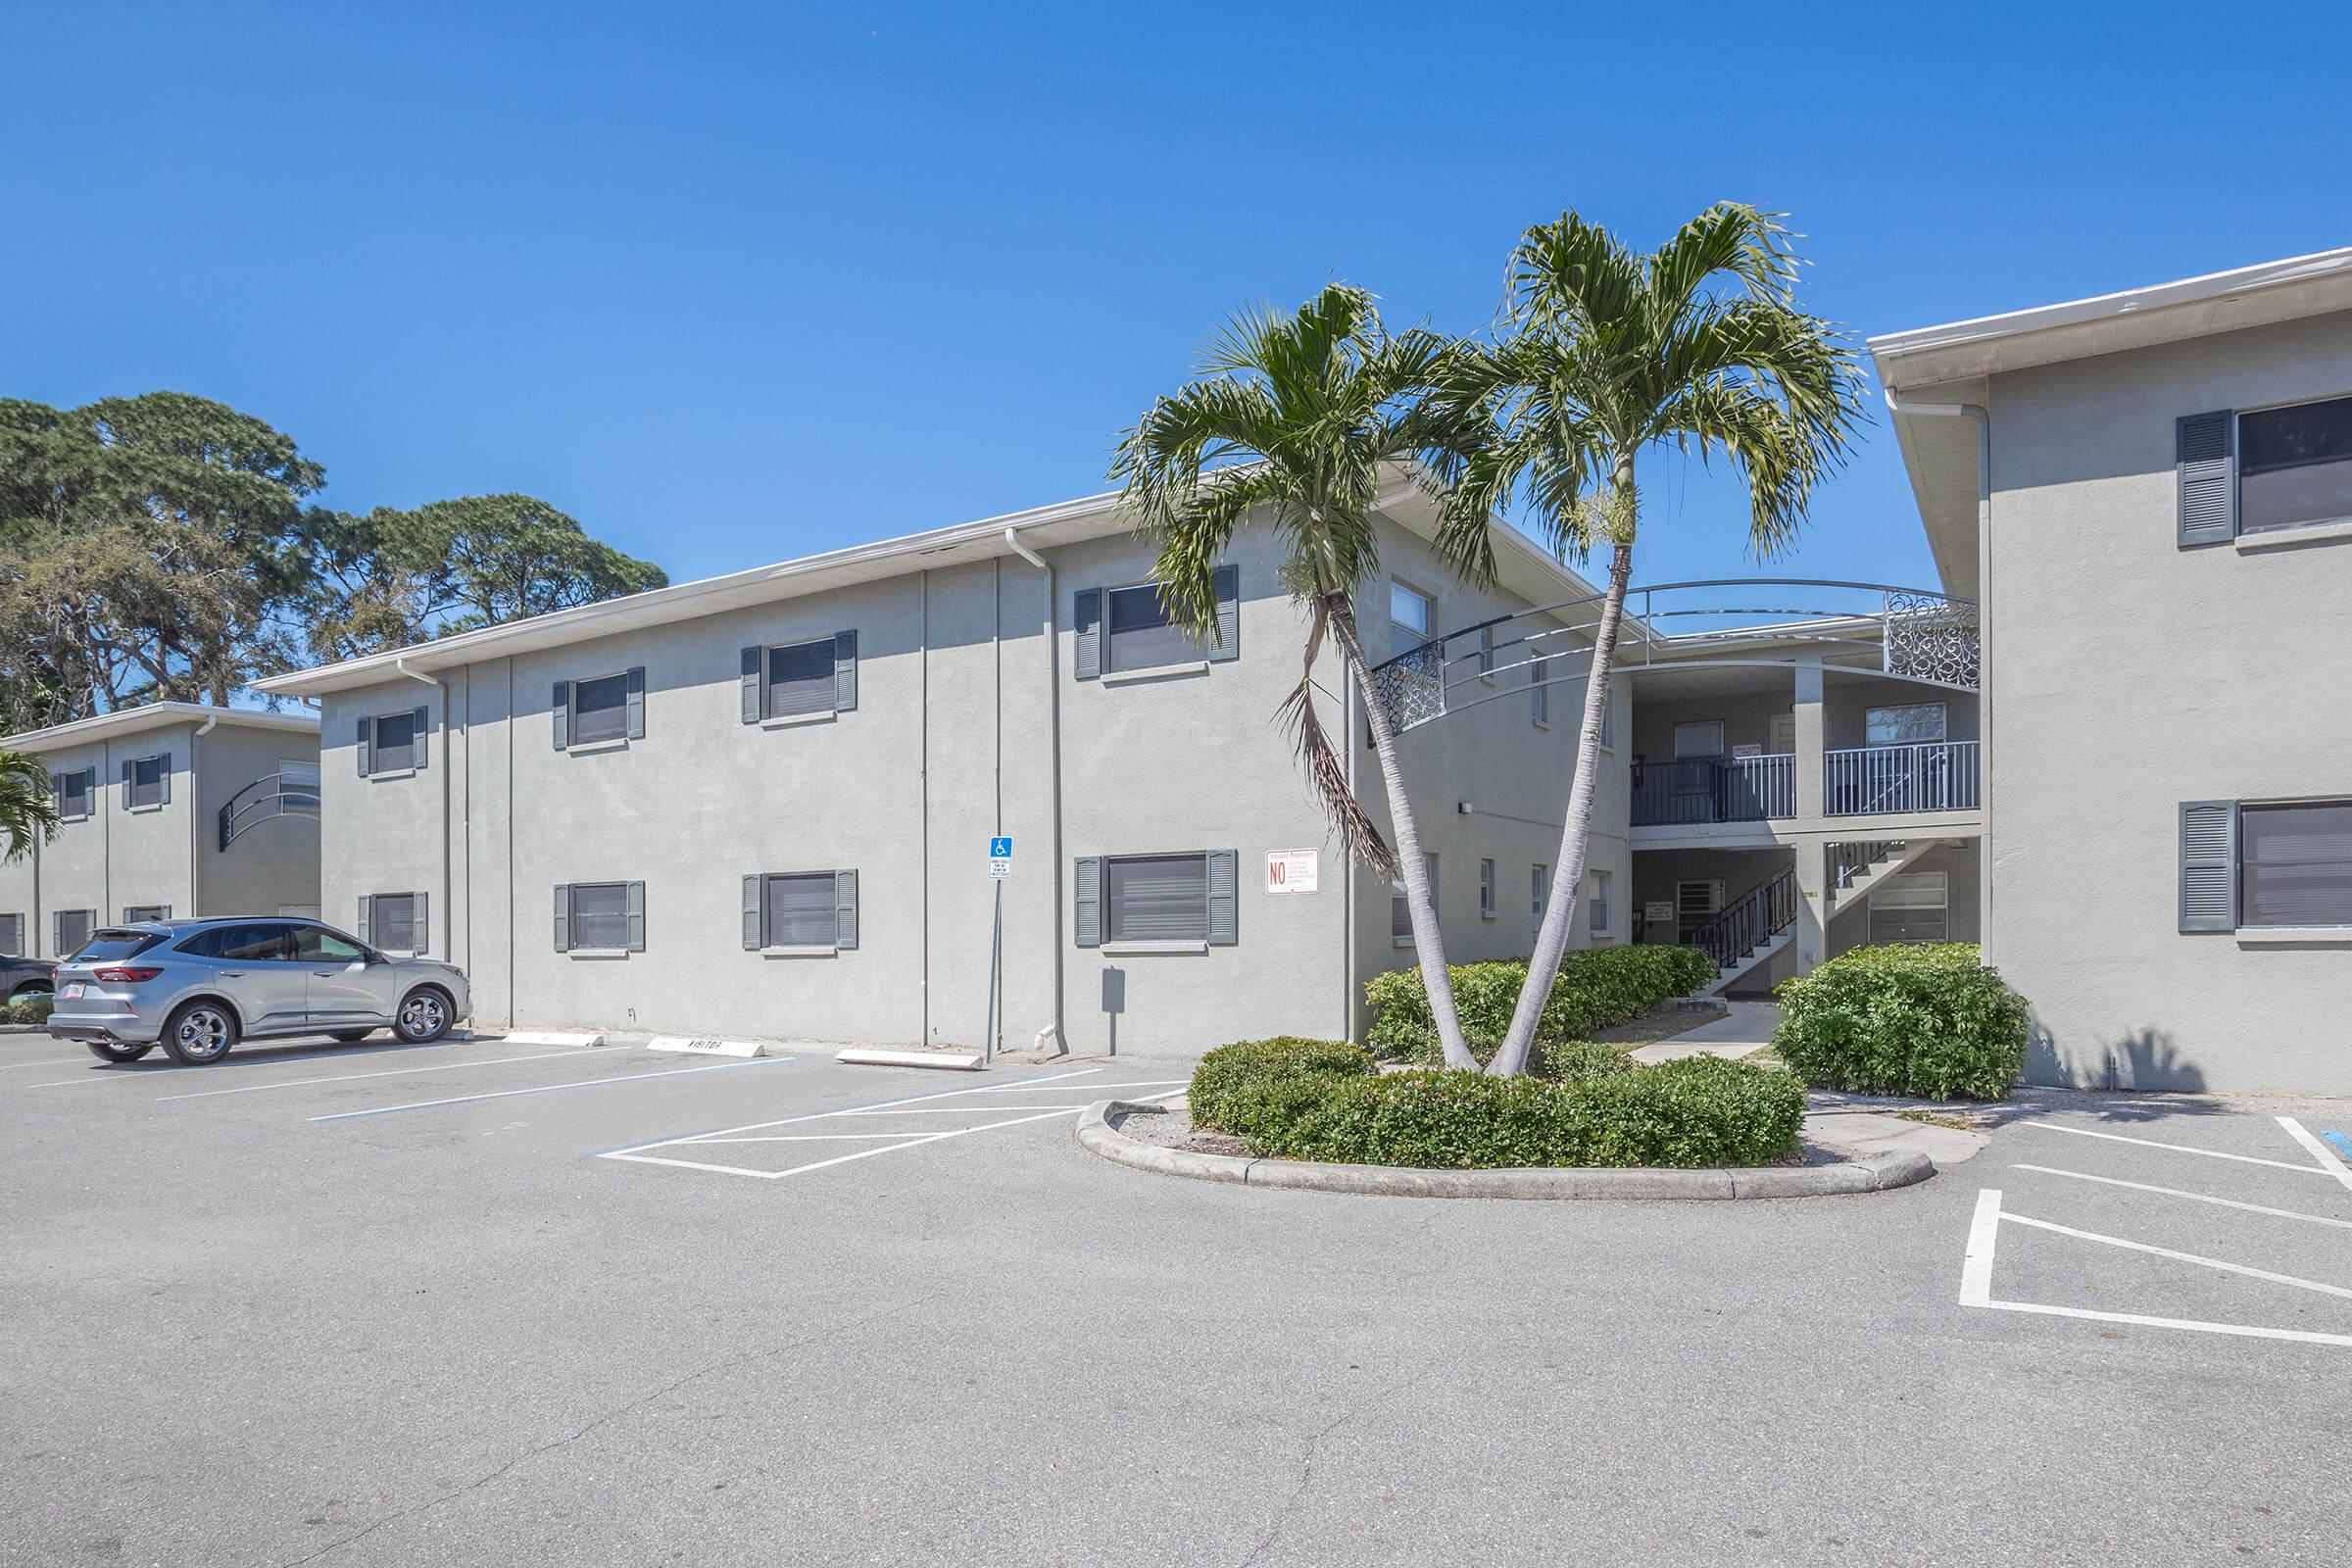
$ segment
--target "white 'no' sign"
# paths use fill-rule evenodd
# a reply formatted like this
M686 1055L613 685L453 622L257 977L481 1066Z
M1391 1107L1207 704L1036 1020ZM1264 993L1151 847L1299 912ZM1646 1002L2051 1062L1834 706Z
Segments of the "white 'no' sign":
M1270 895L1313 894L1319 892L1319 850L1314 849L1269 851L1266 857L1265 892Z

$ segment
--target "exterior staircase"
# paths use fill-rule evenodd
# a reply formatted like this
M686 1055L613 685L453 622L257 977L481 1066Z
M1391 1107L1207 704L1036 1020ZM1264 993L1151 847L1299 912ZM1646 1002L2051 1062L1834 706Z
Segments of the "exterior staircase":
M261 822L287 814L317 819L319 814L319 784L315 772L299 775L280 773L255 780L238 791L218 812L218 847L223 852L238 838Z
M1701 996L1718 996L1737 980L1778 955L1794 940L1800 896L1793 866L1761 883L1693 931L1685 941L1705 951L1718 966L1717 978L1701 989ZM1905 841L1875 841L1838 846L1824 923L1866 902L1870 891L1902 871L1943 841L1930 838Z

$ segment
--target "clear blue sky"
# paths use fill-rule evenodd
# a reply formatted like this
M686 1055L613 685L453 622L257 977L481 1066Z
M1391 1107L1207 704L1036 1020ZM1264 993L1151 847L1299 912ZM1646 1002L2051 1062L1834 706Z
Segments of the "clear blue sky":
M1100 490L1113 434L1186 372L1213 322L1244 301L1295 303L1334 276L1377 290L1393 319L1468 332L1489 319L1514 235L1571 205L1645 248L1715 198L1786 209L1808 237L1810 304L1864 334L2042 303L2352 242L2352 75L2338 5L2277 4L2233 20L2209 5L1522 6L788 7L672 2L635 7L139 5L19 9L9 23L0 393L62 405L166 387L215 397L275 422L329 468L329 502L351 509L507 489L536 493L680 580ZM1925 580L1932 574L1898 454L1883 420L1819 503L1792 571ZM1740 504L1724 482L1653 466L1642 573L1652 578L1742 570Z

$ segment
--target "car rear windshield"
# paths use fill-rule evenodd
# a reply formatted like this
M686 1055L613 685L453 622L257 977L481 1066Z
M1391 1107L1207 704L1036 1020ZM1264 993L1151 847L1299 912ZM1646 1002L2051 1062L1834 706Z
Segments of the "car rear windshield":
M133 930L101 929L68 961L92 962L116 961L136 956L162 943L166 938L164 933Z

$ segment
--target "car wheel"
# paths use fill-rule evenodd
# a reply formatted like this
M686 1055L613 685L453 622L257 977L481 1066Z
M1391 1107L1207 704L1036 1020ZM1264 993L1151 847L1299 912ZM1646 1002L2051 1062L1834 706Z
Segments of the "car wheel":
M347 1044L358 1043L368 1038L375 1031L368 1029L333 1030L329 1037L338 1043Z
M402 1001L394 1030L402 1040L412 1044L431 1043L445 1036L453 1024L451 998L439 989L431 986L419 986Z
M148 1054L154 1048L154 1042L138 1044L123 1044L100 1041L84 1041L92 1054L107 1061L121 1063L134 1061Z
M185 1004L173 1013L165 1028L163 1043L172 1057L182 1065L205 1065L215 1062L227 1054L239 1037L238 1023L224 1004L202 1001Z

